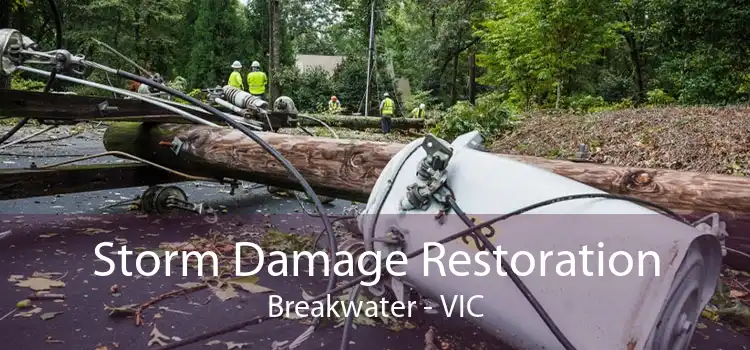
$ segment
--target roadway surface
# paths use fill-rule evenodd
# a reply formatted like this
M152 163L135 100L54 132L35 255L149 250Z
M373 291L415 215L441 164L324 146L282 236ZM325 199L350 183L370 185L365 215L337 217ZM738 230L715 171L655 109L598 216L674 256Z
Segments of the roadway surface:
M231 197L226 188L217 184L191 182L180 184L191 200L205 202L215 208L226 209L214 224L197 215L187 214L172 218L147 216L121 208L105 208L141 194L145 188L133 188L6 201L0 201L0 270L10 281L0 284L0 341L2 349L157 349L157 345L147 346L154 327L168 337L167 343L188 338L268 312L268 294L238 293L237 297L223 301L207 289L159 302L143 312L144 325L136 326L132 316L122 318L110 317L104 307L140 304L177 288L175 284L196 281L198 277L165 276L163 268L156 276L124 276L117 272L107 277L94 276L94 270L104 271L107 266L95 257L95 246L102 241L155 250L163 242L183 242L194 235L207 237L213 232L238 236L251 235L272 226L284 232L312 233L320 229L319 220L304 216L296 200L271 195L264 189L243 188ZM438 315L420 315L410 322L413 327L395 331L381 327L357 326L350 343L350 349L426 349L424 339L430 325L437 329L437 349L508 349L470 325ZM49 144L31 144L0 149L0 164L3 168L26 167L33 161L41 165L104 151L99 139L100 129ZM303 322L292 320L274 320L194 344L184 349L271 349L274 342L291 341L308 327ZM739 335L724 327L703 319L692 342L692 349L750 349L750 337ZM313 295L325 290L325 279L318 277L272 277L261 273L258 284L276 291L286 300L302 300L301 288ZM52 293L65 295L63 300L34 300L30 308L15 310L16 303L28 297L33 290L16 286L19 276L30 277L35 273L60 273L48 277L64 282L65 286L51 289ZM297 349L338 349L341 328L325 327ZM353 203L335 200L328 209L331 214L339 214ZM62 312L45 321L40 316L56 312ZM127 269L135 272L132 258ZM88 162L113 162L112 158ZM173 267L172 272L180 272L179 267Z

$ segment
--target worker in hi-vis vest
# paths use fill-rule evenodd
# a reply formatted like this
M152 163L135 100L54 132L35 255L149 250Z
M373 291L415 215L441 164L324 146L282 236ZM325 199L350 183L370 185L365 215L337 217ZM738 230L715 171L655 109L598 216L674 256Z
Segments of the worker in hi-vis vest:
M418 106L420 107L416 107L411 111L411 115L414 119L415 118L423 119L425 115L425 103L424 105L423 103Z
M394 109L394 101L389 98L389 94L387 92L383 94L384 99L381 102L379 107L381 118L381 129L383 133L389 133L391 128L391 124L392 120L391 119L393 115Z
M257 61L253 61L251 65L251 72L247 76L247 81L249 93L255 96L265 99L266 86L268 82L267 76L264 72L260 71L260 63Z
M233 70L228 79L227 85L234 87L241 90L244 90L243 86L242 77L240 71L242 68L242 64L238 61L234 61L231 66Z

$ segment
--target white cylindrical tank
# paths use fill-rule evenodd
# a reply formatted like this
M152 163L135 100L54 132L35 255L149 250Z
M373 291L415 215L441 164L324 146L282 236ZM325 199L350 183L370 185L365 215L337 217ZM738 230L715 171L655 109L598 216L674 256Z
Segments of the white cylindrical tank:
M687 348L702 310L711 298L718 280L722 256L720 242L716 237L655 211L624 200L593 198L558 202L494 224L493 243L509 253L503 256L510 262L517 251L529 252L531 258L523 253L516 255L517 270L525 273L534 258L531 274L520 277L555 323L578 350L683 350ZM511 280L499 274L493 256L480 256L473 239L446 242L442 258L437 249L428 253L431 260L425 265L425 254L411 260L401 268L407 274L399 280L438 303L446 299L448 308L454 296L464 295L464 302L477 295L471 305L472 312L484 316L463 316L510 345L522 349L559 349L563 347ZM605 193L592 187L535 167L476 149L481 142L477 132L460 136L452 145L453 153L447 167L447 183L462 210L481 221L542 201L571 194ZM400 206L408 186L418 181L416 173L426 153L419 139L413 142L397 154L383 171L358 222L368 248L386 253L398 248L407 254L466 228L465 224L450 212L442 224L434 217L444 207L433 200L426 210L401 211ZM399 248L376 239L385 237L395 229L403 234L405 243ZM626 272L627 257L616 250L632 256L632 273L617 277L609 265L611 260L616 272ZM454 260L455 271L449 270L451 256ZM458 317L458 301L451 317ZM575 276L562 274L571 271L571 259ZM583 245L593 254L586 258ZM439 261L446 271L441 277Z

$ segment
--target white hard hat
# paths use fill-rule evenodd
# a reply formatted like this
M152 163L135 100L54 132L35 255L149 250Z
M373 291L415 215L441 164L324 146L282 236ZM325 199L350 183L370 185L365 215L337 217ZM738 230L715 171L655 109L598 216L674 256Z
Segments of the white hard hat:
M251 65L251 67L260 67L260 63L257 61L253 61Z
M425 107L425 104L420 104L419 108L422 109L426 108Z
M389 95L386 91L383 96L386 97L390 96Z
M231 66L231 68L233 68L237 69L242 68L242 64L238 61L234 61Z

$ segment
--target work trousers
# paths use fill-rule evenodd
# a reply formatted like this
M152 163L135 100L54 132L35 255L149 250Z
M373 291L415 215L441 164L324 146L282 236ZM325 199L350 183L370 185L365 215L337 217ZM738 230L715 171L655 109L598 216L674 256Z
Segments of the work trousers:
M391 129L391 122L392 124L391 116L384 116L382 117L381 118L381 131L384 133L389 133Z

